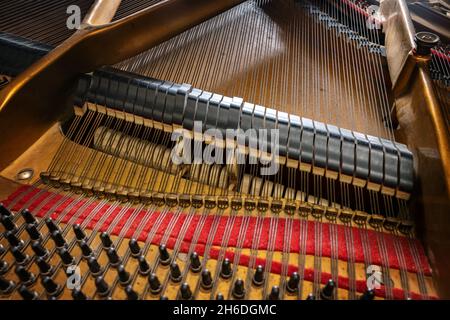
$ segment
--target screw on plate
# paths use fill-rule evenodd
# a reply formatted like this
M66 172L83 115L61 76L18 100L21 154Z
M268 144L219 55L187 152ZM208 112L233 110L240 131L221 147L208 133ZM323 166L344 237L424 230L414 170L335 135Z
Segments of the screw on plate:
M32 178L34 174L34 170L30 168L26 168L19 171L16 176L16 179L19 180L23 181L24 180L28 180Z
M415 41L417 46L416 51L417 54L422 55L428 55L431 53L431 49L437 45L439 43L440 39L436 34L428 32L419 32L415 34Z

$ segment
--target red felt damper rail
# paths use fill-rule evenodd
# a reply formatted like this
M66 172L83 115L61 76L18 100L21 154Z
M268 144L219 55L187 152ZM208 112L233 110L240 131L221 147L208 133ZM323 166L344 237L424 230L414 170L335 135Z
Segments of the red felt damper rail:
M346 228L353 234L353 247L355 262L364 263L364 252L362 243L361 234L366 233L369 240L371 264L382 266L395 269L400 269L400 264L394 245L395 240L399 243L403 253L407 271L413 273L421 271L424 275L431 276L431 270L423 249L418 240L357 228L337 225L338 243L338 258L345 261L349 260L345 236ZM15 203L11 210L16 211L23 209L25 204L33 199L27 207L35 216L40 217L48 215L51 208L61 201L59 205L50 213L52 218L56 219L60 217L62 223L67 223L74 215L78 216L75 223L82 223L92 212L99 202L95 201L79 212L86 200L80 200L70 209L69 205L74 203L74 199L63 195L50 192L29 186L22 186L12 194L3 202L5 206ZM159 244L174 214L173 212L155 212L146 224L137 238L142 241L146 240L149 232L160 214L164 214L162 221L152 240L153 244ZM235 217L229 240L228 247L235 247L239 236L244 236L243 248L251 248L256 221L256 217L251 217L244 235L240 234L240 227L244 217ZM131 238L149 211L145 210L136 213L134 208L128 208L113 229L112 234L118 235L134 213L133 220L126 231L125 237ZM206 218L197 243L196 252L202 254L215 217L211 215ZM181 246L181 252L187 252L201 215L196 214L190 222ZM306 255L316 255L314 225L318 222L306 221L307 230L306 249ZM301 222L296 218L293 222L292 235L290 242L290 252L298 253L300 244ZM328 223L322 223L322 257L331 257L331 243ZM188 215L183 213L178 219L170 234L166 245L170 248L174 246L184 221ZM258 249L263 250L268 249L270 218L264 218ZM213 246L220 246L229 216L220 216L220 221L212 242ZM275 251L283 251L284 233L286 219L280 218L278 222L277 234L275 241ZM90 218L86 227L90 229L94 228L103 215L111 208L111 204L105 204ZM115 205L108 217L100 227L99 231L106 231L123 207ZM383 237L387 250L387 263L383 262L377 237ZM349 280L345 277L338 277L339 288L349 289ZM403 299L405 295L403 289L393 288L394 298ZM314 269L305 269L305 280L314 281ZM276 273L281 273L281 263L273 261L271 272ZM357 291L362 292L367 288L365 281L356 281ZM418 254L419 265L416 264L411 251L411 246L415 247ZM239 264L248 265L249 256L242 255ZM375 292L378 296L385 297L385 291L383 286ZM325 283L332 275L322 272L322 282ZM213 248L210 253L211 258L217 257L218 251ZM289 273L297 271L298 266L289 265ZM417 293L411 293L411 297L418 299L422 296ZM227 252L227 257L233 259L233 252ZM35 208L43 206L37 213ZM263 258L257 263L264 264ZM38 192L42 193L34 199ZM63 212L67 207L71 210Z

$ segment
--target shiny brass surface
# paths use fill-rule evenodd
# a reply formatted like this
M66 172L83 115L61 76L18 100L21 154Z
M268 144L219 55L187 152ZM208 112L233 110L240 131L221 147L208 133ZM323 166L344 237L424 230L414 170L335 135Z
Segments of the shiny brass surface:
M0 161L0 169L3 168L26 149L56 121L61 118L68 109L63 107L55 111L55 106L65 106L73 89L74 81L79 74L92 71L101 66L113 64L137 54L142 51L156 45L185 30L241 2L237 0L220 1L205 1L170 0L161 2L131 16L121 19L110 24L96 26L86 25L54 50L16 78L0 92L0 152L4 155ZM99 12L92 15L91 21L103 22L110 14L103 16ZM7 123L17 122L20 118L22 126L8 129Z
M386 0L381 3L381 11L385 20L383 24L383 30L385 34L385 40L387 59L389 64L389 68L392 84L395 86L407 62L408 57L415 48L414 35L415 34L414 27L410 18L406 2L403 0Z
M85 27L101 25L111 22L117 10L120 5L122 0L96 0L91 9L89 13L84 17L83 24L82 28Z
M416 188L411 207L418 217L419 232L426 246L430 260L435 270L435 283L441 297L450 297L450 282L444 280L450 278L450 259L446 253L450 252L450 235L448 231L450 224L450 203L450 137L445 116L437 98L435 89L428 70L429 56L422 56L415 54L414 31L405 2L401 0L387 0L382 3L382 8L387 20L385 24L387 58L396 101L395 106L395 116L399 126L395 137L407 144L415 157Z

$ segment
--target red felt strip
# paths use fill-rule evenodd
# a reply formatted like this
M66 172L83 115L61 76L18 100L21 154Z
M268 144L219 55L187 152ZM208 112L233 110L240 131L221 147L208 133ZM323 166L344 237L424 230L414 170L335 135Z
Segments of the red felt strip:
M377 239L380 234L384 238L387 248L389 268L399 269L399 262L394 247L394 240L399 242L404 255L408 272L416 273L420 270L426 275L431 275L431 270L423 249L418 241L373 231L356 228L349 228L353 235L353 243L356 262L364 262L361 234L366 233L370 243L372 264L383 265ZM130 208L123 211L121 206L110 209L111 205L107 203L101 206L93 213L99 202L94 201L80 213L80 208L85 204L87 200L80 200L67 211L74 199L67 197L57 206L51 214L53 218L61 217L61 222L66 223L77 214L75 223L81 223L89 217L87 228L92 229L100 226L100 231L106 231L111 224L121 211L123 217L114 224L112 234L118 235L136 209ZM29 205L29 209L38 217L45 216L52 207L65 196L58 194L51 199L52 193L46 191ZM26 186L20 188L3 202L7 206L16 199L21 198L11 210L17 211L37 193L36 188ZM201 231L196 250L202 254L215 217L208 216ZM199 214L195 215L190 222L182 244L181 251L186 253L200 218ZM338 225L338 257L342 260L348 260L348 253L345 238L345 226ZM152 242L156 244L160 242L173 216L173 212L167 212L164 216ZM294 219L290 248L291 252L299 253L300 221ZM308 234L306 252L309 256L315 254L315 243L314 222L307 221ZM182 214L170 233L167 247L173 248L187 214ZM220 246L229 217L221 216L219 222L213 241L213 246ZM124 237L132 237L141 222L148 213L145 209L136 214ZM235 217L228 246L235 248L239 234L243 217ZM269 238L269 231L270 219L265 217L258 249L263 250L267 249ZM256 218L251 217L246 232L245 230L243 248L251 248L254 229L256 225ZM325 227L322 231L322 257L330 257L331 253L329 228ZM286 220L281 217L278 221L278 231L275 241L275 251L282 251L284 230ZM162 212L156 212L148 221L138 237L140 241L145 241L151 229ZM416 265L412 256L409 240L418 249L420 265ZM348 279L344 277L339 277L339 287L348 289ZM305 272L305 279L313 282L313 270L308 268ZM404 292L400 289L393 289L394 298L404 298ZM281 273L281 264L273 261L272 272ZM357 281L357 291L365 291L366 285L365 281ZM329 274L322 272L322 282L324 283L330 278ZM240 261L245 266L248 262L248 256L242 255ZM108 216L102 224L98 226L98 221L108 212ZM37 213L32 211L38 207L51 198ZM217 250L213 248L210 254L212 258L217 257ZM298 266L289 265L289 273L297 270ZM384 296L384 288L377 290L377 295ZM412 298L419 298L420 294L412 293ZM233 259L233 253L229 252L229 258ZM258 263L264 264L264 260Z

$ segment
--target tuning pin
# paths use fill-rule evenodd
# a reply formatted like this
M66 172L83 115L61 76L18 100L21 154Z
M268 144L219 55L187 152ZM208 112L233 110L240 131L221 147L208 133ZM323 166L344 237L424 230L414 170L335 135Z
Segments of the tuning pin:
M129 285L125 288L125 292L127 296L127 300L138 300L138 294L133 289L131 285Z
M155 273L151 273L148 279L148 280L150 287L151 292L152 294L156 294L160 292L161 288L161 285L159 280L156 274Z
M54 242L56 247L59 248L65 247L66 245L66 241L64 238L64 237L59 230L56 230L51 233L51 237Z
M131 255L134 257L139 257L141 253L141 249L137 240L133 238L134 239L130 239L129 243L129 247L131 252Z
M191 255L191 262L190 266L193 273L194 272L195 273L200 271L201 269L201 262L198 254L196 253L198 252L193 252Z
M333 295L335 287L335 282L331 279L329 279L327 283L323 289L321 291L320 295L321 299L325 300L329 300L333 299Z
M140 255L138 259L139 269L139 273L142 275L147 275L150 271L150 267L147 261L143 255Z
M11 247L17 247L22 248L24 244L22 240L17 237L14 231L7 231L5 234L5 236L7 240Z
M0 245L0 256L4 254L6 251L3 245L1 243Z
M268 297L269 300L279 300L280 298L280 290L278 286L273 286L270 293Z
M159 255L160 263L163 265L168 265L170 262L170 255L165 245L163 244L162 243L159 247Z
M39 257L45 258L48 254L48 250L44 247L42 245L39 241L33 241L31 245L31 247L34 253Z
M74 258L66 248L63 248L59 250L58 253L64 265L67 266L73 264L74 260Z
M73 230L76 237L78 241L84 240L86 237L86 236L85 232L84 232L79 224L77 224L73 226Z
M126 286L130 281L131 280L129 272L127 272L123 264L122 264L117 267L117 269L120 285Z
M298 287L300 280L300 278L297 272L293 272L286 285L286 288L288 292L293 293L298 291Z
M231 264L228 258L225 258L222 264L221 270L221 274L222 278L226 279L230 277L231 277L232 273L231 266Z
M60 231L59 230L58 226L57 226L52 218L46 218L45 221L45 223L50 233L52 233L56 231Z
M0 215L3 216L11 216L12 214L1 202L0 204Z
M1 222L6 230L10 231L14 231L18 229L17 228L15 224L12 220L12 216L7 216L5 215L1 217Z
M107 254L110 264L115 267L116 266L118 266L121 262L121 260L115 248L114 247L110 247L107 251Z
M160 295L160 300L169 300L167 296L163 295L161 297Z
M52 274L53 270L53 267L43 258L39 257L35 260L40 272L42 275L46 275L48 276Z
M225 300L224 297L224 295L222 293L218 293L216 296L216 300Z
M15 284L13 281L5 279L4 277L0 276L0 293L3 295L7 295L11 293L14 290Z
M102 269L96 258L94 256L90 256L87 261L89 269L93 276L97 276L102 273L103 270Z
M308 294L308 295L306 299L307 300L316 300L316 299L313 293L312 293Z
M0 260L0 275L2 275L6 273L8 271L9 265L6 261Z
M53 279L47 276L43 278L41 282L46 291L48 296L53 297L58 297L61 292L62 292L63 288L59 285L56 283L55 283Z
M19 287L19 293L24 300L37 300L38 298L38 294L36 291L30 290L25 286L23 285Z
M99 296L104 297L108 295L110 290L109 286L108 285L104 279L103 276L100 276L95 279L95 283Z
M110 248L112 245L113 244L111 239L110 238L109 234L105 232L102 232L100 235L100 237L102 244L105 249Z
M181 298L184 300L188 300L192 299L192 292L188 283L187 284L186 282L182 284L180 288Z
M234 284L234 285L232 293L234 298L239 299L240 299L244 298L245 294L245 292L244 283L242 279L237 279Z
M29 286L34 283L34 282L36 278L34 274L30 272L23 266L20 266L20 265L15 268L15 272L18 277L23 284L27 286Z
M177 263L174 261L170 266L170 277L173 282L177 282L181 281L182 276L181 273L180 269Z
M213 282L211 274L209 270L207 269L206 269L202 271L201 276L201 285L203 289L208 290L212 288L213 284Z
M10 250L13 255L15 259L17 264L23 265L27 263L28 263L29 257L28 255L22 252L21 252L19 247L14 247Z
M367 290L361 295L360 300L374 300L375 296L375 294L374 290L370 289Z
M252 281L255 286L260 286L263 284L264 280L264 268L260 265L258 265L254 274L254 276Z
M27 232L32 240L40 240L42 236L38 229L37 228L37 224L35 223L31 224L27 224L25 228Z
M75 300L87 300L87 296L79 289L75 288L72 291L72 298Z
M36 220L34 216L32 214L28 209L23 209L21 212L21 214L26 223L31 224L36 222Z
M81 250L82 254L84 258L88 258L92 253L92 250L88 244L85 240L81 240L79 243L79 246Z

